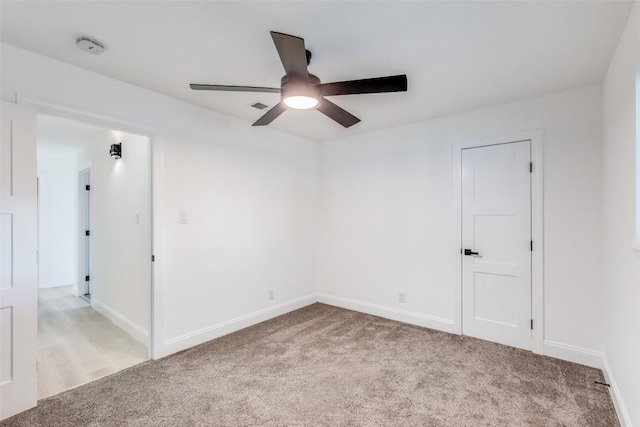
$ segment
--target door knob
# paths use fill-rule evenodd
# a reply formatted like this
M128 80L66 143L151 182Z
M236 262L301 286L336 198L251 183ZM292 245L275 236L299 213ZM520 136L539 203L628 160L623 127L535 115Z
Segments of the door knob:
M473 256L478 257L480 256L478 252L474 252L470 249L464 249L464 255L469 256Z

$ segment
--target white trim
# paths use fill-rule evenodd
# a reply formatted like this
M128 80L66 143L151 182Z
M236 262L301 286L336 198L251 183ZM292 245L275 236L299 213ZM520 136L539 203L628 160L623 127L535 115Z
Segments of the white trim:
M603 356L602 352L592 350L570 345L548 340L544 340L544 355L595 368L601 369L603 364L602 362Z
M531 180L531 210L532 214L531 221L533 246L532 259L532 317L534 324L534 328L532 332L532 352L543 355L544 329L544 185L543 137L542 130L531 132L531 160L533 164L533 170Z
M90 160L91 161L84 162L77 170L78 173L88 170L92 169L92 161Z
M93 162L91 161L87 161L76 171L75 178L76 190L74 194L74 212L75 216L74 221L77 226L75 228L75 247L74 260L76 275L76 282L74 288L74 295L78 297L82 296L85 283L85 278L84 265L80 258L85 256L86 252L84 246L86 242L82 237L82 232L78 226L84 220L80 214L82 193L79 186L81 172L88 170L92 172Z
M132 133L145 136L150 136L158 130L134 123L119 119L102 115L97 113L90 112L85 109L36 96L20 93L16 93L16 103L37 108L38 113L46 114L69 119L82 121L84 123L102 127L107 127L112 130L123 131L127 133Z
M453 176L453 213L454 235L454 250L453 293L453 322L456 334L462 335L462 255L461 251L462 247L462 148L462 144L454 144L452 148Z
M334 306L377 316L405 323L456 334L457 330L454 321L423 314L375 304L319 293L318 296L318 302Z
M46 288L48 284L43 283L45 274L47 273L44 268L45 267L46 255L45 257L41 246L43 235L41 226L43 219L47 219L48 211L44 198L47 193L47 175L45 172L38 170L37 173L37 253L37 257L36 257L38 269L38 289ZM72 291L77 288L77 284L72 284Z
M92 175L92 161L84 162L83 167L78 170L76 174L76 184L77 190L75 195L76 233L76 251L75 262L77 275L76 279L77 283L75 287L75 295L79 297L83 295L86 288L86 284L85 277L87 272L85 268L87 262L91 265L91 256L87 259L86 240L83 231L87 226L86 222L87 214L85 207L89 210L88 214L91 215L91 208L85 204L85 199L86 195L83 191L80 183L81 179L81 175L88 171L90 180ZM84 289L80 289L82 283ZM89 246L89 251L91 250L91 246Z
M151 264L151 308L150 312L151 324L151 338L150 357L155 360L168 354L164 346L164 325L165 307L164 300L165 276L164 249L165 214L161 208L164 204L164 191L165 187L164 182L164 148L154 137L150 135L151 165L151 172L152 176L151 183L152 207L151 225L152 229L151 236L152 249L151 253L154 260Z
M633 249L640 251L640 70L637 71L635 77L635 100L634 98L636 132L634 144L635 152L635 183L634 224L634 232L635 230L634 242L632 246Z
M543 354L544 328L544 260L543 189L543 157L542 130L531 130L509 134L476 139L453 144L453 188L454 210L453 214L455 231L453 247L458 251L461 247L462 196L461 192L462 154L463 149L531 140L531 160L534 164L531 181L532 239L534 243L534 248L532 256L532 316L534 323L531 348L533 353ZM462 264L461 255L456 251L454 267L454 301L459 301L459 304L454 304L453 333L462 334Z
M314 293L283 303L225 321L164 341L163 351L164 353L161 357L181 351L248 327L279 316L315 303L317 302L317 294Z
M94 297L91 298L91 307L108 319L117 326L122 329L138 341L148 347L149 345L149 336L148 331L143 328L123 315Z
M610 386L609 390L617 415L622 427L632 427L631 420L614 377L611 371L606 355L603 355L602 360L602 368L605 380Z

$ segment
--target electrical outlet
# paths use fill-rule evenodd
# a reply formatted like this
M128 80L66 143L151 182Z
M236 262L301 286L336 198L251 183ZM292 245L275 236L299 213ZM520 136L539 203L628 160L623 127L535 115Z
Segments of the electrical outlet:
M269 293L269 300L274 300L275 298L275 292L274 290L270 290Z
M398 301L401 303L405 303L406 301L406 293L404 292L399 292L398 295Z

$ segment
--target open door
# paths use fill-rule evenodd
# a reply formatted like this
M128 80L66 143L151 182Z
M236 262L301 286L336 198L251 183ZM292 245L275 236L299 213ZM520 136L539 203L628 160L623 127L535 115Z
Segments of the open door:
M36 110L14 104L1 102L0 145L0 419L5 419L37 405L37 374L36 370L37 350L37 187L36 122Z

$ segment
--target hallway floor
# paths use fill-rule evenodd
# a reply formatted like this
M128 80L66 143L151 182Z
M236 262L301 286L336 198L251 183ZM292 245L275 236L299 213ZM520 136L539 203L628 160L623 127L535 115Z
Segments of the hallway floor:
M148 351L146 347L92 308L84 299L72 295L71 285L61 287L40 289L38 300L38 399L46 397L138 364L148 359Z

